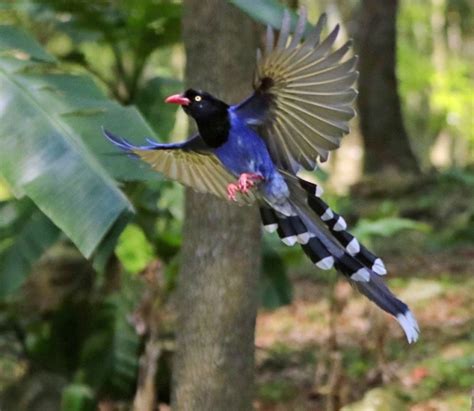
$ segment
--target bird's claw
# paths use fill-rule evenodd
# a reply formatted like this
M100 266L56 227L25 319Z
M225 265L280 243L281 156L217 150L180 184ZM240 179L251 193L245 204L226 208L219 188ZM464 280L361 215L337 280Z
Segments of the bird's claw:
M247 195L248 192L258 181L263 180L263 176L258 173L242 173L236 183L231 183L227 185L227 195L229 200L237 201L236 194L240 192Z
M257 173L242 173L239 178L238 183L239 191L240 191L245 194L246 193L254 186L257 181L263 180L263 176L261 174Z
M236 195L240 190L238 185L233 183L229 183L227 187L227 195L229 200L237 201Z

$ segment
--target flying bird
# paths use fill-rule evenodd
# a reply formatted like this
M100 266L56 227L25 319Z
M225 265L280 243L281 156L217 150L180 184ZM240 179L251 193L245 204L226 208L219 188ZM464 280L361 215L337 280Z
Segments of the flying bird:
M200 192L211 193L219 197L242 204L258 204L264 228L271 232L276 231L284 243L290 246L299 243L307 255L317 267L323 270L334 268L341 273L365 296L397 319L410 343L417 341L419 330L418 324L406 304L395 297L385 284L383 278L387 271L382 260L371 252L346 230L347 226L344 218L331 209L321 198L322 187L297 176L300 170L314 170L319 163L327 160L329 152L338 148L342 137L349 132L349 122L355 114L352 104L357 94L354 85L357 78L356 57L344 59L351 45L350 41L334 51L333 47L340 27L335 27L325 39L321 40L321 33L327 17L323 15L305 37L307 23L306 12L302 9L294 32L290 27L290 15L285 12L277 40L272 28L268 27L263 51L257 49L257 61L253 83L254 93L237 105L230 105L204 91L189 89L183 93L170 96L164 101L180 105L197 123L198 133L181 143L163 144L147 139L147 145L136 146L104 129L105 136L120 149L150 164L153 169Z

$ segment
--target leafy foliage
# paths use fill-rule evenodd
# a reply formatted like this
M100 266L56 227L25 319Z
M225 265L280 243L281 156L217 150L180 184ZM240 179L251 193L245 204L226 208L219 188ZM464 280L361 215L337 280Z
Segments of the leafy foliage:
M127 299L124 294L116 294L110 296L99 306L88 331L88 337L85 341L80 356L80 364L77 379L88 384L95 391L105 391L113 394L119 398L127 397L132 394L132 390L136 377L138 366L138 351L140 343L139 338L127 320L128 314L133 306L133 302Z
M58 239L60 231L28 198L17 202L12 201L0 202L0 299L18 288L28 276L34 263L42 254L50 246Z
M94 396L92 390L87 385L73 383L69 385L64 389L62 394L61 409L63 411L93 411L96 409L94 401Z
M22 49L8 48L9 55L0 60L1 98L4 102L2 108L0 134L3 148L0 155L0 171L17 194L29 196L47 216L68 235L86 257L90 257L95 250L99 248L108 231L113 230L114 224L122 224L123 218L131 215L132 207L85 144L86 139L94 146L98 146L94 141L101 140L99 133L101 123L106 124L114 117L119 124L127 117L129 127L133 124L136 128L149 130L138 114L131 109L124 109L106 99L97 87L86 77L46 73L52 58L47 61L36 61L31 58L38 58L37 44L33 40L27 44L25 34L8 27L6 34L13 39L16 31L22 42L10 41L11 48L21 44ZM26 60L14 56L17 52L28 53L35 52ZM129 166L131 175L136 178L138 173Z
M138 361L147 336L138 335L129 322L137 301L148 292L137 272L154 275L162 264L167 291L173 284L178 270L183 216L183 189L163 180L135 161L116 154L100 134L102 125L138 143L148 136L167 140L172 131L185 135L175 122L176 107L161 104L164 97L181 89L183 55L180 39L180 1L140 0L131 2L43 0L3 1L0 10L0 30L0 173L8 182L8 188L0 181L0 344L9 349L8 359L0 358L0 383L14 382L0 397L0 406L12 410L21 402L22 411L45 405L46 409L95 410L100 399L118 399L130 403L137 384ZM452 144L445 153L459 165L472 161L473 141L469 109L472 80L469 72L470 52L466 46L472 39L472 8L467 0L446 0L441 44L447 45L445 66L441 71L435 63L434 39L431 24L433 7L418 1L402 1L398 29L398 71L405 114L413 142L429 167L429 152L441 132L449 134ZM468 168L455 168L409 193L387 192L375 199L376 206L365 203L354 213L357 200L333 196L337 209L350 219L362 215L354 231L364 242L383 243L385 257L399 252L387 238L402 238L403 255L409 252L405 237L422 232L416 248L440 251L456 246L469 247L473 240L474 219L470 200L474 176ZM291 302L293 295L289 272L315 273L302 263L302 252L282 245L275 234L265 238L260 289L261 303L270 309ZM417 400L473 384L466 367L473 359L467 355L452 361L436 358L425 364L430 374L417 386ZM358 319L338 322L345 373L358 384L365 378L376 384L373 375L379 359L353 341L348 327L367 322L365 311ZM283 2L272 0L230 0L258 21L278 28L283 12ZM299 387L265 384L260 396L271 402L285 402L299 396ZM87 260L75 257L74 265L64 261L64 250L70 250L69 237L102 274L97 276ZM352 25L356 2L324 3L345 15ZM318 279L313 306L323 310L326 282ZM429 325L426 339L430 339L431 327L466 328L456 320ZM292 359L291 373L307 368L314 374L313 363L304 359L299 370ZM400 358L411 359L399 343L390 361ZM46 265L38 259L55 244L55 249L46 256L56 264ZM439 349L423 343L415 356ZM355 300L346 311L352 314L360 311ZM132 225L123 230L131 218L132 204L137 213ZM113 179L125 181L121 188L129 200L122 195ZM471 253L468 247L460 260L467 260ZM109 99L106 94L129 106L124 107ZM449 272L443 274L444 282L452 282ZM367 347L379 344L373 339L367 339ZM312 318L309 330L316 328L313 312ZM109 258L114 251L121 263ZM456 302L454 297L436 303ZM320 273L322 279L332 278L325 272ZM11 407L2 400L9 396ZM294 334L285 328L283 335ZM19 199L9 198L12 191ZM444 307L434 318L446 312ZM393 351L393 343L384 347Z
M414 230L424 232L428 232L431 227L427 224L404 218L396 217L387 217L374 220L361 219L354 230L355 235L362 240L369 240L374 236L390 237L404 230Z
M59 43L58 51L62 60L81 66L91 73L105 85L116 98L127 104L134 102L137 94L142 88L143 74L150 58L158 47L166 47L180 41L180 28L181 4L167 0L154 1L146 0L113 3L106 1L90 3L79 0L25 0L25 10L31 21L31 29L39 35L49 37L53 45ZM101 59L95 59L96 54L101 52ZM24 16L17 16L20 20Z
M436 3L432 2L427 6L426 1L401 1L400 16L398 20L399 37L397 54L401 93L405 103L405 115L410 132L413 136L413 143L427 165L429 160L427 155L434 141L440 134L444 133L450 136L451 140L449 144L451 152L444 155L452 164L464 164L471 161L474 148L474 130L472 126L472 98L473 80L469 73L472 57L463 50L462 37L472 38L474 31L472 27L472 8L463 0L456 0Z
M0 26L0 66L2 111L0 171L8 183L7 200L0 207L0 261L1 295L17 291L3 306L8 314L8 325L24 336L22 356L39 369L48 369L55 376L61 376L59 390L68 382L62 396L62 409L94 410L100 397L130 398L135 387L142 339L129 323L129 317L139 297L141 280L124 275L124 292L103 290L116 280L118 267L109 261L117 240L131 215L132 206L119 190L111 177L129 182L124 187L139 210L145 210L137 220L141 226L133 226L123 234L118 252L127 268L134 272L141 269L160 251L168 258L173 258L180 241L179 226L182 216L175 205L182 200L182 189L170 190L171 185L160 181L159 177L135 161L117 154L101 136L102 125L134 139L157 136L135 107L123 107L105 96L104 89L126 104L136 100L161 134L168 134L174 126L175 107L157 111L165 94L175 92L180 82L143 74L158 47L168 47L179 39L181 5L166 1L145 1L122 4L24 0L21 9L4 5L0 14L13 24L19 21L46 43L51 54L21 29L11 26ZM74 278L74 287L54 299L53 305L46 303L34 316L15 309L23 298L25 290L18 291L38 259L61 235L62 230L87 257L93 258L94 267L106 273L91 280L82 271L91 272L87 262L71 265L62 263L64 247L60 244L49 258L59 261L62 268L51 274L60 284ZM37 275L26 284L26 291L40 294L31 300L32 306L51 293L49 279L44 282ZM8 198L9 190L22 197L20 201ZM148 244L146 251L137 257L135 248L142 249L142 244ZM151 185L132 182L154 179ZM160 217L161 228L155 227L157 213ZM176 272L174 262L167 271ZM28 389L20 395L32 396ZM52 402L59 400L55 391ZM175 190L179 194L170 202ZM167 240L160 232L169 234Z
M124 231L119 239L116 251L117 256L121 261L125 269L133 274L144 269L149 264L153 257L153 250L151 245L147 240L142 230L137 225L129 224Z

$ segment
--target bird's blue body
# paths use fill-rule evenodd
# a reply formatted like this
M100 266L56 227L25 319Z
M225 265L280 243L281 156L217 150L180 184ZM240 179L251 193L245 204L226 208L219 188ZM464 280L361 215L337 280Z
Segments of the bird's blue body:
M230 128L227 141L213 151L227 170L237 177L244 173L254 173L262 175L263 179L261 187L261 191L265 198L272 204L280 204L284 202L289 195L288 187L272 160L266 145L262 138L239 117L235 110L235 106L231 106L228 111L230 123Z
M275 173L276 169L270 156L265 144L259 135L245 124L230 107L229 112L230 128L227 141L214 151L216 155L225 167L233 174L238 177L241 173L259 173L266 179Z

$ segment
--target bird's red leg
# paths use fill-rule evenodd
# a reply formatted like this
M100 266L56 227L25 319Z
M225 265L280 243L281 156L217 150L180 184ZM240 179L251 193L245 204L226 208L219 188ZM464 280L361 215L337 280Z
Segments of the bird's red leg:
M263 176L259 173L242 173L239 178L238 183L239 190L243 193L247 193L255 184L257 182L261 180L263 180Z

